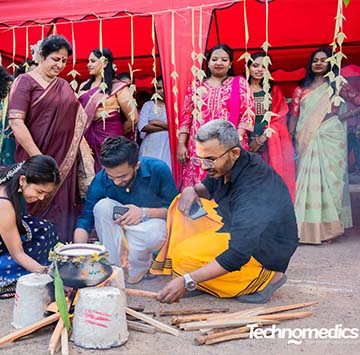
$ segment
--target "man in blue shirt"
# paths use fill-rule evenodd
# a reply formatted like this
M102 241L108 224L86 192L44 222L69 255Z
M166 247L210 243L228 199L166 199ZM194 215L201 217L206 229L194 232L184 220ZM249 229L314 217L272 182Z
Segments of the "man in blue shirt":
M109 137L103 143L100 154L100 161L104 168L96 175L89 188L85 201L85 205L74 232L74 242L87 243L90 231L95 227L98 237L108 250L110 263L117 265L124 265L123 254L124 249L128 248L128 283L134 283L139 282L149 270L152 258L152 253L161 247L166 238L166 222L167 210L171 202L178 192L171 171L165 163L157 159L143 157L139 159L137 144L123 137Z

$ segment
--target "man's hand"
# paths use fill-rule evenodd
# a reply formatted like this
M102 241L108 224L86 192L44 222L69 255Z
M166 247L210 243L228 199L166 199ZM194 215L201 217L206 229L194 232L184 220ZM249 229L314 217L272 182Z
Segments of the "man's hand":
M184 214L186 216L190 215L189 214L190 209L194 202L197 202L201 207L202 205L200 199L195 190L193 187L186 187L183 191L179 200L178 205L178 210Z
M123 205L129 208L129 210L113 222L115 223L113 224L124 225L135 225L141 223L142 217L142 208L135 205L129 204L131 205Z
M177 277L168 283L159 293L156 299L162 303L173 303L178 301L182 297L185 292L185 282L183 277Z
M85 230L81 228L76 228L74 232L73 239L75 244L76 243L87 243L88 241L89 233Z

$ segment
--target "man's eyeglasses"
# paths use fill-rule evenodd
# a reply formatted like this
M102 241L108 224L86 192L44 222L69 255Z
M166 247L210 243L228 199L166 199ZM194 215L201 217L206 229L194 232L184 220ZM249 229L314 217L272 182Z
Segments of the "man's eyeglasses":
M222 158L222 157L233 149L238 147L239 146L235 146L230 148L224 152L219 156L216 158L212 159L208 158L192 157L191 159L193 164L199 166L203 165L202 164L208 168L214 168L216 163L218 159Z

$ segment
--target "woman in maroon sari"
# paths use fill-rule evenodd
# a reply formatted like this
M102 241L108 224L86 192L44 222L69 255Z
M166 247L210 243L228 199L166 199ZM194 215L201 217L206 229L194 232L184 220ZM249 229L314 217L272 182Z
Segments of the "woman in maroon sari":
M70 45L64 37L57 35L52 35L43 40L40 51L41 57L39 65L35 70L20 76L15 80L11 90L9 108L9 121L17 142L15 157L16 161L20 162L31 156L42 154L50 155L56 160L60 168L61 182L52 193L41 201L31 204L28 209L29 214L40 216L54 222L62 241L71 241L73 228L78 214L78 207L76 202L77 172L77 156L80 142L83 136L87 123L87 116L82 108L69 84L58 76L64 68L68 58L73 53Z
M112 136L123 136L127 135L133 131L138 120L138 113L136 107L136 102L130 93L127 82L115 79L115 72L113 68L113 56L109 49L103 48L102 51L95 49L90 53L88 64L88 69L91 76L80 88L80 93L79 100L84 108L88 116L92 121L90 126L86 133L86 139L94 154L95 166L95 173L101 169L100 159L99 158L101 145L105 138ZM106 83L105 93L102 91L101 86Z

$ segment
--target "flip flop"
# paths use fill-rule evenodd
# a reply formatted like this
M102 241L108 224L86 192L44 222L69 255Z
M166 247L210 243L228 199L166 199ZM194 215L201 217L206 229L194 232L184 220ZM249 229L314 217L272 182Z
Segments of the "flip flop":
M246 295L237 297L235 298L240 302L247 303L260 304L268 302L272 296L274 292L284 284L287 280L287 276L284 274L280 280L275 283L271 284L269 284L261 291Z
M12 298L15 296L16 290L16 283L14 283L7 286L3 287L0 288L0 299L7 299Z
M9 299L15 297L15 292L13 291L3 291L1 292L0 293L0 299Z

